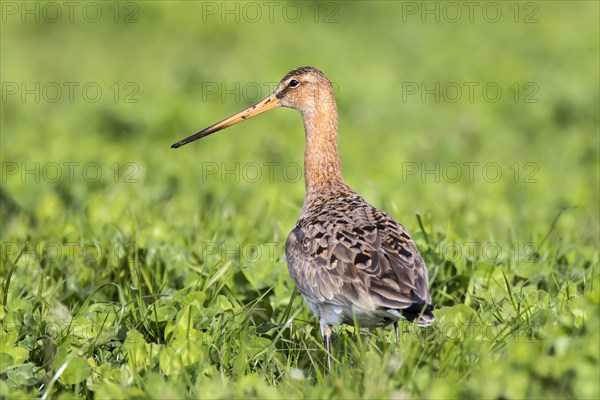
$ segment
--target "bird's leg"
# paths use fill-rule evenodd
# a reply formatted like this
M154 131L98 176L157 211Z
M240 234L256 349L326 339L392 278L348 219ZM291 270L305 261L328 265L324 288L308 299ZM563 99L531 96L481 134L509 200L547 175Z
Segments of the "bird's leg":
M325 349L327 353L327 359L328 369L331 369L331 362L330 347L331 325L321 322L321 332L323 337Z
M395 330L396 342L397 343L399 343L399 334L398 321L395 321L393 324Z

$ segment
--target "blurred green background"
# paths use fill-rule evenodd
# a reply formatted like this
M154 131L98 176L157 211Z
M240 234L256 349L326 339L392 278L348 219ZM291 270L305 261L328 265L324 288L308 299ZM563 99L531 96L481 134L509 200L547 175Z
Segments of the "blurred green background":
M224 243L227 248L255 243L263 252L252 260L239 256L230 261L245 272L248 286L259 291L276 284L272 307L285 307L292 291L283 256L283 244L300 211L303 199L302 164L304 139L300 114L288 109L277 110L175 151L169 145L267 96L282 76L295 67L309 65L320 68L334 84L339 112L340 150L346 181L374 205L387 211L406 226L422 247L426 241L414 215L420 212L434 253L440 251L440 243L496 243L502 250L501 258L530 278L537 268L550 280L558 253L566 265L597 280L599 216L599 3L590 1L496 2L204 2L192 1L43 3L2 1L1 215L3 283L22 244L30 242L13 275L9 298L31 299L41 292L50 304L61 303L75 315L103 284L128 282L108 255L100 265L79 254L69 258L64 243L100 243L101 252L131 240L164 270L164 284L156 292L167 293L191 286L198 269L224 255L206 252L205 243ZM439 275L431 281L435 303L449 306L464 299L459 293L435 289L444 285ZM510 261L515 256L552 254L545 263L512 265ZM58 242L60 255L49 260L43 246ZM454 273L468 275L468 262L462 259ZM273 243L274 255L267 258L264 243ZM561 276L568 282L570 272L563 268ZM430 275L439 269L431 260ZM51 267L52 277L43 278Z
M176 152L168 145L266 96L284 74L300 65L318 66L334 82L340 115L340 146L345 175L350 184L377 205L396 206L409 226L416 209L446 219L462 209L468 218L456 223L456 228L513 229L519 235L528 235L534 221L549 221L562 206L579 206L570 216L573 232L597 232L598 212L598 42L597 5L591 2L498 3L448 7L446 3L356 3L235 3L205 2L100 4L100 8L80 4L71 11L63 6L57 23L53 9L36 2L40 14L27 14L20 3L3 13L2 78L3 82L2 161L18 163L18 171L3 171L4 194L49 222L74 206L91 210L95 201L114 205L98 223L122 222L124 208L143 216L158 204L168 221L185 223L198 209L198 196L207 193L260 202L272 201L276 214L289 229L302 202L302 183L260 179L255 183L226 184L202 177L202 162L226 163L229 168L251 162L301 163L303 140L301 118L291 110L280 110ZM63 179L69 167L63 163L74 162L75 182L46 182L56 174L41 169L53 162L60 164ZM123 185L124 171L119 171L115 184L113 164L124 170L128 163L136 164L135 184ZM498 182L486 182L484 165L497 162L502 175ZM22 220L4 217L4 232L24 234ZM88 162L98 163L103 178L94 185L95 170L83 171ZM454 171L443 169L450 163L458 163L463 177L454 183ZM36 173L20 178L40 162L39 182L31 182ZM477 162L471 183L468 178L468 162ZM433 175L422 176L426 169L437 170L441 176L438 183ZM244 201L235 207L254 209L254 204ZM43 213L48 201L58 209ZM496 86L502 90L501 97L494 94ZM407 174L416 164L417 173Z

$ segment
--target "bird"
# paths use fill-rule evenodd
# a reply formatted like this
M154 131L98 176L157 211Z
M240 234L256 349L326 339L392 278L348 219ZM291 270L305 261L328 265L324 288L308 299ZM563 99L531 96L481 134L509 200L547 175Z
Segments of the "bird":
M290 276L306 303L318 319L327 357L328 368L331 368L330 340L333 325L357 323L361 327L378 327L393 324L398 342L398 322L403 319L424 327L432 324L435 320L429 287L427 268L415 243L405 228L388 214L374 207L347 185L343 178L338 148L338 114L332 84L322 71L314 67L298 67L285 75L270 95L252 106L172 145L177 148L265 112L280 107L292 108L300 112L303 120L305 135L304 166L305 196L301 213L286 242L285 253Z

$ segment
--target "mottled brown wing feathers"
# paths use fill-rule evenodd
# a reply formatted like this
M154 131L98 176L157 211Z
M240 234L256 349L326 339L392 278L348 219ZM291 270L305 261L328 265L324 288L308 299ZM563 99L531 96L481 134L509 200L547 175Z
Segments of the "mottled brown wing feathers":
M430 302L427 272L423 261L414 243L403 227L388 215L374 208L352 191L344 196L336 196L325 201L316 200L306 206L296 226L288 238L286 253L291 276L303 295L318 303L324 302L341 305L354 305L367 297L377 308L408 309L412 306Z

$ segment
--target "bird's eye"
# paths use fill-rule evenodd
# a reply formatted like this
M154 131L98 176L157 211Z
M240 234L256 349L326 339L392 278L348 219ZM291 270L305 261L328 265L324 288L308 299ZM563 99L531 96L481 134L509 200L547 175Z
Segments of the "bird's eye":
M292 87L293 88L298 86L299 84L300 83L296 80L291 80L289 83L289 87Z

